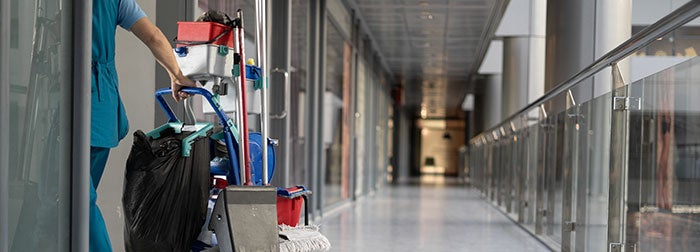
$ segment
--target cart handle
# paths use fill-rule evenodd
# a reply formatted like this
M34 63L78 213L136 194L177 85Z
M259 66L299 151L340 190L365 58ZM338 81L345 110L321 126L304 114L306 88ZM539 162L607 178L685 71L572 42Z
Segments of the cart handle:
M179 90L188 94L196 95L200 95L204 97L215 111L219 119L222 126L224 126L224 130L229 131L232 133L236 141L240 143L237 129L232 120L228 117L223 109L220 105L218 101L218 95L216 96L212 95L208 90L201 88L185 87ZM156 91L155 96L160 106L166 114L169 122L180 122L180 121L175 114L163 96L172 93L172 88L164 88Z
M207 137L207 132L213 128L213 124L206 122L208 123L195 123L194 127L195 131L191 134L182 140L182 157L189 157L192 148L191 146L196 139L200 137ZM169 122L147 133L146 136L156 139L161 137L161 134L164 130L172 128L176 133L181 133L184 128L184 123L178 122Z
M233 149L234 139L237 143L241 143L238 131L232 120L228 118L226 114L223 110L218 101L218 95L213 95L205 89L201 88L186 87L179 90L183 92L194 95L200 95L205 97L205 98L214 109L219 119L225 133L224 138L227 148L229 156L229 172L234 176L235 184L240 185L241 183L241 177L239 177L239 171L235 169L232 162L233 162L235 154ZM180 122L163 96L173 93L171 88L164 88L156 91L155 93L155 97L161 107L167 115L169 122Z

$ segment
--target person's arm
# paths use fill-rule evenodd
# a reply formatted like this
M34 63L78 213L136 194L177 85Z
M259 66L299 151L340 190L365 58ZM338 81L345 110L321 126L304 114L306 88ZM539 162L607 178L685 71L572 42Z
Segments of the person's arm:
M149 19L144 17L140 19L129 29L149 48L156 59L167 71L171 80L171 87L173 91L173 98L178 101L189 96L189 95L183 92L177 92L183 87L194 87L196 86L194 82L182 74L174 55L170 44L165 36Z

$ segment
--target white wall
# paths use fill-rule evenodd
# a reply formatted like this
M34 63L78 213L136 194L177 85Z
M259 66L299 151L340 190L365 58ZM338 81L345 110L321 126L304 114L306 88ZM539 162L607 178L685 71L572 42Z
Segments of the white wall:
M483 61L478 71L479 74L501 74L503 67L503 41L499 39L495 39L490 42L489 48L488 48Z
M114 251L124 251L123 230L124 220L121 200L124 176L125 165L132 143L132 135L137 129L148 130L153 129L154 121L154 103L153 94L155 90L155 70L157 64L146 46L141 43L133 34L118 27L116 42L116 63L119 77L120 93L128 115L130 126L129 134L122 140L117 148L112 149L106 168L98 189L98 203L106 222ZM152 21L155 20L156 6L156 1L136 0Z
M686 61L693 57L684 57L662 56L633 57L634 56L630 58L630 83L632 83L654 74L655 74L680 63Z
M508 5L499 25L499 26L495 32L495 36L499 37L510 36L528 36L532 35L530 22L532 13L531 3L535 1L527 0L510 0ZM543 2L542 0L536 0Z
M688 0L633 0L632 9L633 7L632 21L632 25L649 25L657 21L664 16L670 13L690 1ZM695 26L700 25L700 19L697 18L688 24Z

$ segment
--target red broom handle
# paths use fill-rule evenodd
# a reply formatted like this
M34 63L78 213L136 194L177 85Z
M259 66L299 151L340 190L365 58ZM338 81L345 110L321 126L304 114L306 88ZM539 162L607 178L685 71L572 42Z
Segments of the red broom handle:
M238 36L240 60L239 65L240 75L241 95L242 111L240 112L242 115L242 124L244 136L243 134L242 138L243 140L242 147L244 151L245 169L245 185L253 185L252 179L249 144L248 117L247 113L246 90L246 69L244 53L244 43L245 45L244 35L243 20L242 11L239 9L237 13L240 23L238 29L239 29Z

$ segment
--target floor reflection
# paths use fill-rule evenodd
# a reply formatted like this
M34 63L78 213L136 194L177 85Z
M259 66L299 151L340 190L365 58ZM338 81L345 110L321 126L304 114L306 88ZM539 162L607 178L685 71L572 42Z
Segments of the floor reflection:
M353 206L331 216L326 216L320 224L322 232L328 237L332 244L332 251L548 251L548 249L479 197L479 193L475 190L458 183L458 179L441 176L424 176L409 183L405 183L395 186L387 186L373 196L361 199Z

